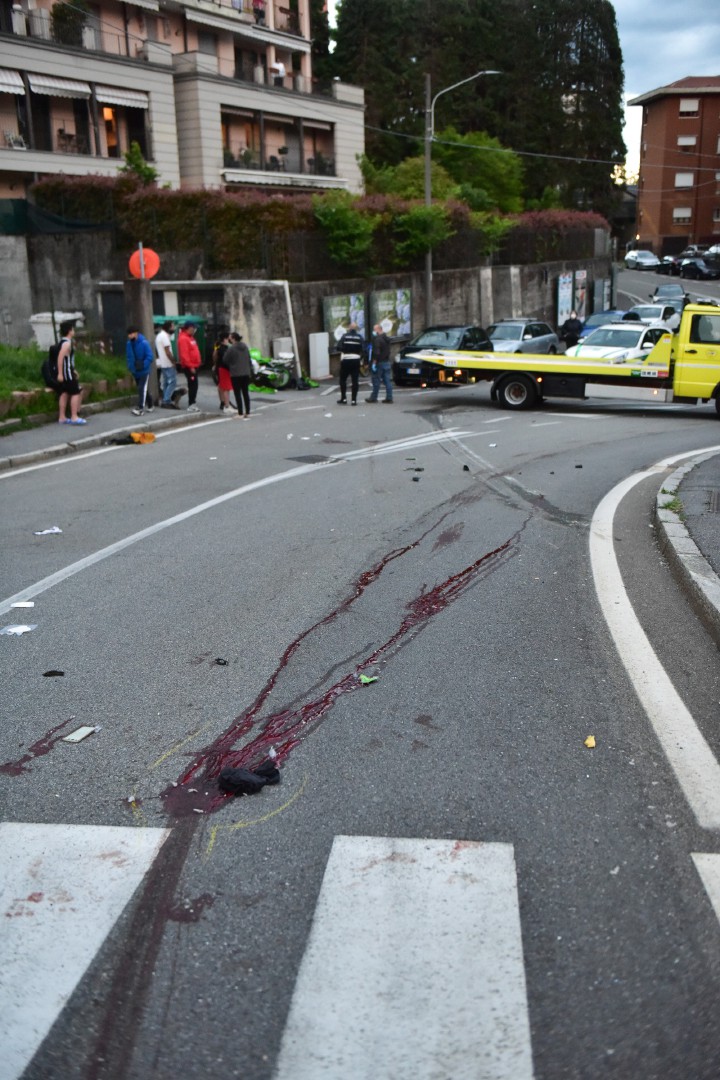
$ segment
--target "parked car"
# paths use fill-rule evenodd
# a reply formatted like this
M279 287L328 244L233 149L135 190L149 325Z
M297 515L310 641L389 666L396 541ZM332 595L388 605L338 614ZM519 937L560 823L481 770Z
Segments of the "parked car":
M416 358L408 358L410 354L425 350L493 351L493 345L484 329L478 326L437 325L427 328L409 343L401 348L393 363L393 379L399 386L436 380L438 369L436 365L424 365Z
M668 327L663 323L617 322L600 327L592 332L583 342L567 350L567 356L609 359L619 362L644 358L664 334L668 334Z
M584 322L583 327L579 335L579 341L581 341L593 330L602 325L622 319L624 312L622 309L609 309L604 311L598 312L592 315Z
M672 305L665 303L657 303L655 304L644 304L634 305L624 314L623 319L627 320L632 315L636 315L639 320L648 323L662 322L669 328L674 331L680 323L680 314Z
M681 278L689 278L697 280L717 280L720 276L720 269L710 266L703 258L697 257L684 259L681 264L680 273Z
M678 255L671 255L662 257L660 265L655 272L661 274L665 274L669 276L678 276L680 272L680 266L683 259Z
M669 283L656 286L654 292L649 297L652 303L660 303L669 304L675 307L676 311L681 312L690 298L680 283Z
M495 323L488 327L487 331L496 351L516 353L541 353L556 354L560 349L560 342L558 336L547 323L528 319L507 319Z
M690 245L680 252L679 258L682 259L697 257L703 257L708 249L708 245Z
M627 252L625 259L625 265L627 269L646 270L656 270L661 265L660 260L653 252L645 250L635 250Z
M720 258L720 244L716 244L709 247L705 253L703 257L707 260L714 260Z

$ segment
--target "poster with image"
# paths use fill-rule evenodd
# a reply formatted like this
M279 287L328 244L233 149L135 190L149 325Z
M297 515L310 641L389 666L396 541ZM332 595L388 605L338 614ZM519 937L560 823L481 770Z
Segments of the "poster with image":
M558 282L557 317L557 326L561 327L565 321L569 318L573 305L573 277L572 273L559 275Z
M384 332L390 339L409 338L412 332L412 310L411 289L394 289L371 292L370 297L370 321L371 327L377 324L381 325Z
M324 297L323 302L323 315L324 329L329 333L331 350L347 330L351 323L356 323L361 334L366 338L365 303L365 294L345 294L336 296Z
M574 303L573 307L579 320L584 321L587 316L587 270L576 270L574 277Z

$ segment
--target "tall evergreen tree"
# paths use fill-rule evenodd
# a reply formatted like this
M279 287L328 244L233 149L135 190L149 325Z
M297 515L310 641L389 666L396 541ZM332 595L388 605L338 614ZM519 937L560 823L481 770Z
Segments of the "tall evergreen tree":
M480 78L439 97L436 106L436 130L451 124L461 133L486 132L514 151L531 155L525 159L526 194L538 199L546 187L557 188L565 205L608 211L613 196L612 163L624 158L622 135L622 58L611 0L390 0L343 0L339 12L333 74L366 88L367 155L377 164L393 163L420 150L424 127L424 76L430 74L433 95L481 70L497 69L502 76ZM598 165L555 159L551 156L603 161ZM417 136L415 142L388 133Z

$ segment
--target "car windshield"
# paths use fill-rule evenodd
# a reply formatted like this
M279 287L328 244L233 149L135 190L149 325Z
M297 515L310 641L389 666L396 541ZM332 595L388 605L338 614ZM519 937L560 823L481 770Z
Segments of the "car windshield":
M608 316L601 313L596 315L591 316L586 320L585 324L585 328L591 328L599 326L603 324L607 320Z
M653 306L649 305L637 305L632 308L631 311L637 314L641 320L652 321L661 319L662 313L662 306L658 305Z
M684 296L684 292L681 286L671 286L661 286L656 289L655 294L656 298L671 298L675 299Z
M595 331L584 340L583 347L602 347L624 349L628 349L636 347L641 336L643 330L606 327Z
M641 251L637 253L636 259L643 261L656 259L655 258L654 254L649 252Z
M463 328L453 328L441 329L429 329L419 335L411 344L412 348L419 349L428 349L432 348L443 349L454 349L458 348L462 338L463 332Z
M521 338L524 330L524 324L516 323L503 323L491 325L488 329L488 335L491 340L516 340Z

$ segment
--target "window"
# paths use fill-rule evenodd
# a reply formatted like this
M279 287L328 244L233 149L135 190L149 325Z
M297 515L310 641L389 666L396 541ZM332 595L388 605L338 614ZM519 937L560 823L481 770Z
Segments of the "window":
M720 208L714 208L713 211L713 216L712 218L713 222L720 223Z
M217 38L215 34L202 31L198 31L197 39L198 43L198 52L208 55L217 56Z
M695 147L697 142L697 136L692 135L690 136L679 136L677 140L677 144L680 149L686 152Z
M716 151L719 155L720 153L720 136L718 136Z
M691 343L710 344L716 344L720 343L720 316L705 314L703 315L694 315L691 322L690 339Z
M673 211L672 219L674 224L685 223L690 223L692 216L692 212L690 207L675 207Z
M677 172L675 175L675 188L683 188L692 187L694 182L694 174L691 172Z
M686 98L684 99L680 99L679 108L679 113L680 117L697 116L699 113L699 99Z

